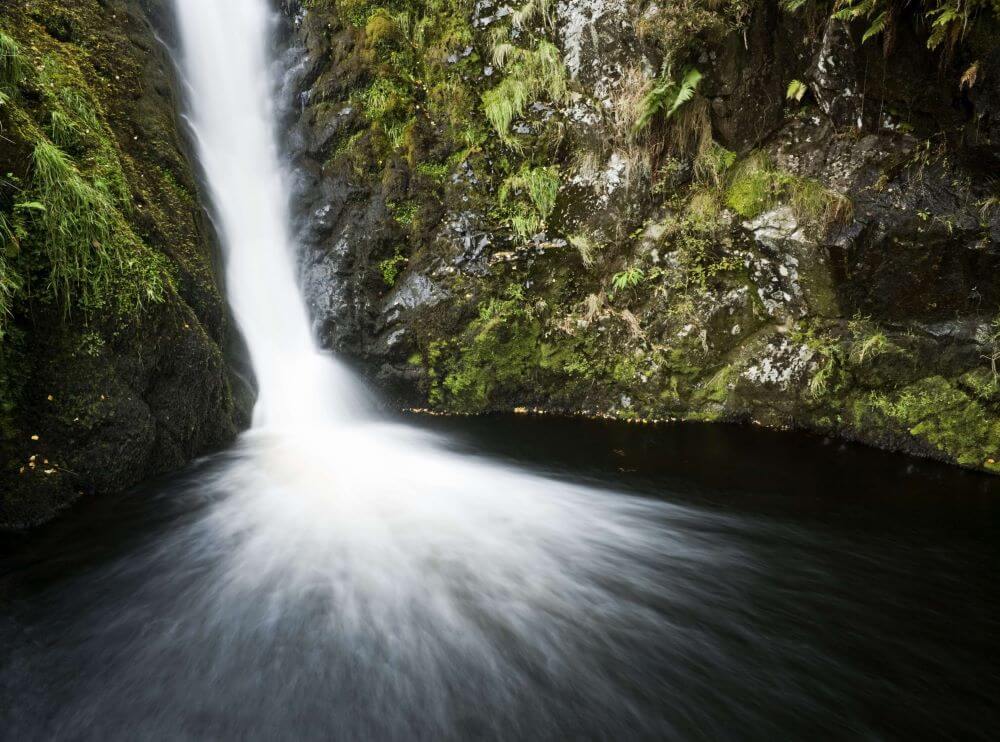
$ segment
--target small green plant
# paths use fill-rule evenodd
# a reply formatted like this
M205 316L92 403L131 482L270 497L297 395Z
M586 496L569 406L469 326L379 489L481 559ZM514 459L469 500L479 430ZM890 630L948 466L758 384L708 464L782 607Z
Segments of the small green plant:
M539 167L532 168L524 164L519 171L506 179L499 190L498 199L500 206L508 208L508 222L518 236L524 239L544 229L548 219L554 210L561 183L559 166Z
M631 289L639 285L645 277L644 271L639 267L632 267L612 275L611 284L612 289L610 294L614 295L625 290Z
M736 167L726 192L726 204L743 218L752 219L786 202L798 219L824 228L847 218L853 209L849 198L827 188L817 181L778 170L764 153L757 152L750 155Z
M0 89L6 88L8 92L12 91L24 80L30 68L17 43L14 39L0 30Z
M85 333L80 337L77 349L77 353L92 357L98 357L105 346L105 340L96 332L90 331Z
M693 99L703 76L696 68L688 68L678 82L668 75L662 78L647 94L641 103L639 115L635 124L635 130L640 131L648 127L657 116L662 113L664 120L668 120L685 104Z
M808 88L805 83L797 79L793 79L789 84L786 91L786 99L792 101L800 102L808 91Z
M595 259L595 254L599 247L590 237L584 234L576 234L568 236L567 240L572 247L576 249L585 267L589 268L593 266Z
M399 275L408 262L408 258L402 254L398 249L392 257L380 262L378 267L384 282L390 288L394 286L397 280Z
M554 23L553 7L555 4L555 0L526 0L528 1L514 12L511 17L513 26L519 29L528 28L536 18L539 18L542 24L546 27L551 28Z
M890 345L887 338L883 332L875 332L854 345L851 351L851 359L859 365L864 364L866 360L870 360L885 354L889 349Z
M48 141L37 143L33 154L34 182L42 208L34 211L44 233L44 243L50 267L50 289L68 310L70 298L78 287L92 285L94 278L103 283L111 263L111 253L114 248L112 217L113 206L109 194L101 187L86 181L63 151Z
M395 221L399 224L407 227L411 225L416 218L420 208L418 203L414 199L401 202L397 202L389 201L386 205Z
M752 219L774 206L778 200L775 173L768 157L762 153L752 153L738 165L726 192L726 204L743 218Z
M562 102L567 94L567 74L560 51L551 42L541 40L534 49L522 48L508 42L497 44L493 50L493 62L507 74L500 84L482 94L483 110L488 120L503 142L516 149L520 146L509 130L512 122L524 113L529 102L545 94L552 102Z
M28 232L34 246L41 248L48 274L48 290L68 314L74 302L88 310L106 305L107 300L113 297L119 312L134 311L148 302L156 303L163 300L170 284L166 260L161 254L151 252L134 234L115 207L115 199L104 180L86 178L67 154L46 139L36 144L32 157L33 174L31 185L32 200L15 204L34 228Z
M726 174L733 166L737 159L736 153L725 148L710 138L705 142L705 146L700 147L694 162L695 173L702 181L709 180L716 186L720 186Z
M783 173L779 178L779 186L797 218L801 220L824 228L844 221L849 218L853 210L853 206L849 198L830 189L813 179L794 176Z

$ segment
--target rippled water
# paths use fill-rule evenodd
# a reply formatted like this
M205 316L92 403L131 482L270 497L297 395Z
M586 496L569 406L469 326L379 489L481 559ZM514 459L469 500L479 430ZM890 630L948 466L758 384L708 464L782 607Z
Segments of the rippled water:
M185 476L122 498L94 503L43 533L9 542L0 562L0 642L8 651L0 666L0 737L12 739L344 738L405 739L529 738L824 739L991 738L997 723L997 512L995 480L892 456L759 431L691 426L628 428L571 421L491 418L470 421L376 422L324 453L303 440L284 449L250 435L239 450L205 462ZM383 446L423 451L432 459L366 460L340 478L363 477L367 502L317 476L317 457L343 462L333 451ZM490 474L489 496L475 485Z

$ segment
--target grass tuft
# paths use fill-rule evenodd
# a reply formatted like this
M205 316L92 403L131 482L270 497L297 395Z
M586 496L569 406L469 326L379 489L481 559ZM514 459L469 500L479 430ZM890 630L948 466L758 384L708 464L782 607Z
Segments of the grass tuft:
M484 113L496 132L504 143L514 148L520 148L509 127L515 119L523 115L529 102L543 95L556 104L567 97L567 73L558 48L548 41L540 41L534 49L521 48L505 42L496 45L493 50L494 62L506 71L506 77L494 88L485 92L481 97Z
M524 165L519 172L508 177L503 184L498 195L500 206L510 206L509 222L517 235L523 238L527 238L545 228L547 220L554 210L561 183L559 168L555 166L530 168ZM514 199L516 193L526 197L528 203L523 199Z
M4 32L0 31L0 88L16 88L24 79L28 73L29 66L16 41Z
M850 217L852 205L847 197L827 188L817 181L787 173L776 168L766 154L757 152L748 156L735 168L726 191L726 204L745 219L752 219L786 202L799 220L825 229Z

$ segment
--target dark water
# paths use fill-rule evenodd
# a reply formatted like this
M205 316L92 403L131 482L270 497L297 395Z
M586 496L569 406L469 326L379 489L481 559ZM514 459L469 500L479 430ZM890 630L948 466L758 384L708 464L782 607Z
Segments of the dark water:
M0 739L568 739L994 739L1000 722L998 652L1000 482L989 477L810 437L720 426L678 425L643 427L539 418L501 417L480 419L419 419L416 426L449 436L441 446L580 485L582 492L610 487L644 526L625 528L617 545L603 536L579 552L558 540L565 564L538 562L539 589L529 585L534 567L510 571L511 585L482 575L505 566L503 556L460 572L429 562L384 588L408 594L407 603L366 594L360 621L350 621L331 596L347 595L313 579L298 583L301 568L338 571L336 585L354 584L367 565L319 556L315 543L263 542L262 550L284 560L286 547L302 562L294 571L256 561L270 577L234 587L234 570L218 568L247 535L208 527L229 495L204 485L233 465L234 452L203 462L182 476L142 488L127 496L90 502L41 532L0 542ZM445 574L454 603L447 611L410 595L434 594ZM462 621L442 627L457 605ZM541 547L527 553L540 560L552 551Z

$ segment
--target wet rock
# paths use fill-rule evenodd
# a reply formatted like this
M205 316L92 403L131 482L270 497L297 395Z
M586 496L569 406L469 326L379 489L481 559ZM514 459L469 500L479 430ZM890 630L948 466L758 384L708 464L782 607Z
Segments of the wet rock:
M860 129L863 125L863 93L857 86L860 77L856 59L857 51L848 23L831 19L826 25L818 54L810 74L816 99L820 107L836 126L853 126Z

